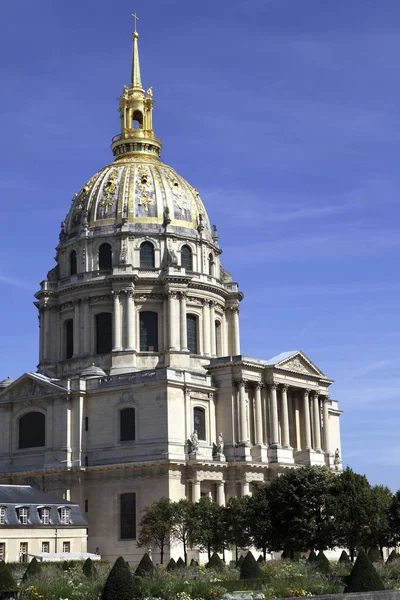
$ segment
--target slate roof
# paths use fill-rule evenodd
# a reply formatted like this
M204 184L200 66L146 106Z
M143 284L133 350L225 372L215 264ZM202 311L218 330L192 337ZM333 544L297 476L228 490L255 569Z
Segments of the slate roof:
M283 352L277 355L266 361L266 365L274 365L284 360L289 358L294 355L298 354L301 351L297 350L294 350L296 351L289 351Z

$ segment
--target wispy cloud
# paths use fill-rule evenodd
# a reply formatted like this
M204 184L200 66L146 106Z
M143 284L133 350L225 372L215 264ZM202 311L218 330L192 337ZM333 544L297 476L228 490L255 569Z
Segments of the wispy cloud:
M27 280L16 279L18 278L7 277L0 275L0 284L9 285L27 289L31 289L35 288L35 285L26 281Z

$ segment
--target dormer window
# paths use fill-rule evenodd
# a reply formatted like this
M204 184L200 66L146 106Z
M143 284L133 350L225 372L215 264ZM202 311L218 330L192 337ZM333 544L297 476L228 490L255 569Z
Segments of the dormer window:
M17 509L18 518L21 524L26 525L28 522L29 513L29 509L26 507L21 507Z
M7 511L6 507L2 506L0 506L0 525L4 525L6 522L6 511Z
M60 518L61 524L66 525L70 524L71 510L70 508L66 507L61 507L60 510Z
M39 510L39 514L41 523L45 525L48 525L50 522L50 508L46 507L41 507Z

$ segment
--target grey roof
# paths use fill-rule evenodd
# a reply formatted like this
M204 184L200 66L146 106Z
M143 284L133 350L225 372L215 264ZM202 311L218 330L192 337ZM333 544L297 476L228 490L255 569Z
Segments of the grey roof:
M10 485L0 484L0 504L40 504L51 505L53 504L58 506L63 505L73 505L73 503L62 499L59 497L36 489L28 485Z
M277 355L266 361L266 365L274 365L284 360L289 358L294 355L298 354L301 351L297 350L295 351L291 351L283 352Z

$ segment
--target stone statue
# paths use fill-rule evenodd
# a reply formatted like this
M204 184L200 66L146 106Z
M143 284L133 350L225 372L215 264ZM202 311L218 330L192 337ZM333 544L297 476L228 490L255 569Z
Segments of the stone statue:
M197 430L194 430L190 437L189 443L190 441L190 447L191 453L195 453L198 452L199 448L199 442L198 437Z
M336 470L339 470L339 467L341 463L341 458L339 449L338 448L335 450L334 457L334 465Z
M152 98L153 96L153 91L152 87L149 87L148 91L147 89L147 96L148 98Z
M221 431L218 435L217 439L217 443L216 452L219 454L223 454L224 448L224 442L223 437Z

